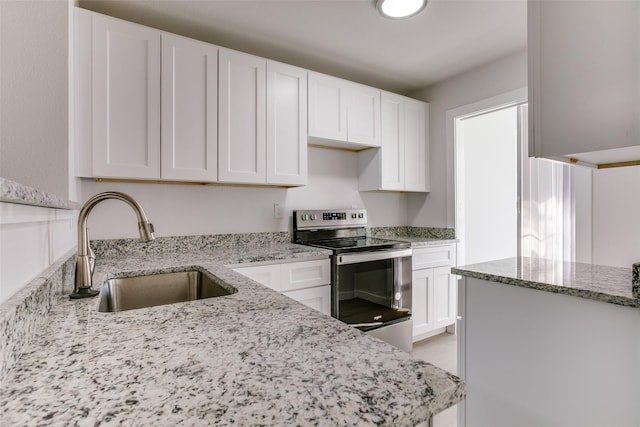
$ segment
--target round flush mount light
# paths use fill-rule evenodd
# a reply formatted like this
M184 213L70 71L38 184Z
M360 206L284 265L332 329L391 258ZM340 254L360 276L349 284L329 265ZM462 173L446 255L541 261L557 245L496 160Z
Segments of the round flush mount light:
M422 11L427 6L427 0L377 0L376 5L378 10L384 17L392 19L402 19L414 16Z

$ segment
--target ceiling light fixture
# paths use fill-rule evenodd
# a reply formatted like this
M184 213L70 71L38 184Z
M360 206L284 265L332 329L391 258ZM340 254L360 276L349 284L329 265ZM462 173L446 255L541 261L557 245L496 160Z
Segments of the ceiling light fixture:
M422 11L427 6L427 0L377 0L377 9L384 17L392 19L402 19L414 16Z

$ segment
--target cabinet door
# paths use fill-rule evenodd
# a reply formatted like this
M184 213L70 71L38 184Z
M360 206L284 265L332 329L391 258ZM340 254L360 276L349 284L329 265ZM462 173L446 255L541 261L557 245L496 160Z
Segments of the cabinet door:
M282 283L282 291L287 291L312 287L322 285L330 284L331 281L330 262L327 258L326 260L318 260L299 262L287 263L281 265Z
M428 163L427 150L426 123L426 119L428 112L428 107L425 103L415 100L409 98L405 98L404 118L405 166L405 191L428 191L427 186L427 167Z
M266 149L267 163L267 183L279 185L305 185L307 181L307 70L280 63L267 61L267 145Z
M370 147L376 146L380 146L380 100L381 92L377 89L352 83L348 83L347 117L347 141L354 143L363 144Z
M456 280L455 276L451 274L450 267L440 267L433 269L433 328L438 328L445 327L454 323L456 319Z
M640 1L604 1L580 2L530 1L528 5L529 51L529 90L530 156L568 160L571 154L623 148L628 148L631 158L625 158L625 150L618 160L605 153L592 155L588 162L605 163L626 160L637 160L640 147L640 42Z
M161 175L163 179L198 181L217 181L217 175L217 47L212 45L185 38L162 33L162 162Z
M389 93L383 92L381 98L381 163L380 167L381 181L380 185L381 189L390 190L404 190L405 184L405 155L404 132L404 97Z
M266 60L258 57L220 48L219 55L219 181L239 183L266 183Z
M314 137L332 140L347 141L347 98L346 89L342 80L316 73L309 73L308 92L309 99L308 114L309 129L308 133L310 137Z
M279 291L281 290L281 270L280 265L258 265L260 266L242 267L233 270L256 281L274 290Z
M433 269L413 270L412 279L412 307L413 333L414 341L421 339L425 335L434 330L433 319Z
M283 294L328 316L331 315L331 285L326 285L317 287L293 291L283 292Z
M93 14L93 91L92 95L93 119L93 175L103 177L160 179L160 31L100 15Z

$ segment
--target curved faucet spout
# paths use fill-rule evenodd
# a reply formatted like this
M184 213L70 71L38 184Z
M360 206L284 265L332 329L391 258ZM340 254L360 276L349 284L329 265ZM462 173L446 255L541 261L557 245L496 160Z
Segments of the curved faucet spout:
M136 214L138 219L138 226L140 237L143 241L150 241L154 239L154 232L153 225L149 222L143 209L140 204L127 194L119 192L104 192L98 194L87 200L80 211L78 219L78 248L75 277L75 287L74 292L69 297L73 299L95 296L100 292L92 289L92 278L95 261L95 256L89 244L87 228L87 222L89 214L96 205L103 200L112 199L120 200L132 207Z

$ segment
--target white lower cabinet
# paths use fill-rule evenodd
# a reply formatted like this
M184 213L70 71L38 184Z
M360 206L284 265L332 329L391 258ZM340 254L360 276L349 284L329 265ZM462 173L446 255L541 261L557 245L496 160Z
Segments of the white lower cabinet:
M329 259L263 265L241 266L233 270L287 296L327 315L331 315L331 306L330 263Z
M413 337L414 342L443 332L446 327L456 323L456 276L452 275L450 270L455 264L455 244L447 244L441 246L413 249L412 299Z
M324 285L322 286L294 291L283 292L283 294L297 301L322 313L331 316L331 285Z

